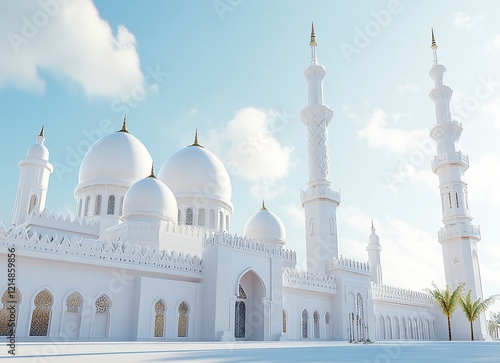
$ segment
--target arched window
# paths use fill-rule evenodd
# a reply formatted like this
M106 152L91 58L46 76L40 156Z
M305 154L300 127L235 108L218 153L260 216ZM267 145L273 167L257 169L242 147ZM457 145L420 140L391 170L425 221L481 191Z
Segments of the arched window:
M382 339L386 339L386 335L385 320L382 315L381 317L380 315L379 322L379 338Z
M387 339L392 339L392 324L391 319L388 315L386 319L387 325Z
M455 200L456 198L456 207L459 208L459 200L458 193L455 193L455 198L456 196Z
M310 235L313 236L314 234L314 220L312 217L309 221L309 225Z
M120 198L119 211L119 215L120 217L123 213L123 208L124 196L123 196L121 197Z
M319 314L316 310L313 314L314 328L314 337L315 339L319 339L320 337L320 324L319 322L320 318Z
M185 224L188 225L193 225L193 210L192 208L188 208L186 211L186 220Z
M163 299L159 299L155 304L155 318L154 333L154 337L164 337L165 327L165 303Z
M82 200L80 197L78 204L78 209L77 207L78 213L77 212L78 217L80 217L81 219L82 215Z
M110 195L108 198L107 214L110 215L114 215L115 213L115 197L114 195Z
M51 293L45 289L38 293L34 300L35 309L33 311L31 321L30 332L29 336L48 336L48 332L50 324L51 314L51 307L53 303L53 299Z
M329 221L330 230L330 234L333 235L337 234L336 233L336 222L334 218L332 216Z
M86 217L89 215L90 209L89 211L90 207L90 196L87 196L85 200L84 216Z
M19 305L21 301L21 295L18 288L16 287L14 292L10 292L7 288L1 298L2 308L0 311L0 336L9 336L12 328L11 324L12 322L11 317L12 307L14 307L14 323L17 324L17 318L19 309Z
M326 312L325 317L325 324L330 324L331 322L331 314L328 312Z
M229 231L229 215L226 215L225 219L225 223L226 231Z
M109 323L111 302L110 298L106 294L102 294L96 299L94 306L95 307L92 334L93 337L107 337L109 330Z
M203 208L199 208L198 213L198 225L201 226L205 226L205 209Z
M287 314L285 310L283 308L282 313L282 331L283 333L287 333Z
M188 304L184 301L179 305L178 312L179 316L178 317L178 337L187 337L188 335L188 321L189 309Z
M36 195L32 195L30 199L29 209L28 214L31 214L37 205L37 197Z
M242 301L236 301L235 304L235 338L245 338L245 333L246 313L246 307L244 302Z
M302 337L303 339L307 339L308 337L308 320L309 316L307 310L304 309L302 312L301 316L302 322Z
M407 330L407 326L406 319L403 317L401 321L401 339L408 339Z
M100 215L101 213L102 201L102 197L101 195L97 195L96 197L95 206L94 214L96 215Z
M81 315L83 304L83 299L81 295L77 292L73 292L67 297L66 302L66 308L63 314L61 329L61 335L68 337L79 337L81 319Z
M400 333L400 329L399 320L396 316L394 319L394 339L399 339L401 338Z
M181 224L182 214L181 210L179 208L178 213L178 222L179 226Z
M219 229L222 230L224 229L224 224L223 226L224 219L222 211L219 211Z
M211 228L215 228L215 212L212 208L209 213L209 227Z
M355 321L355 338L359 341L364 339L364 322L363 305L363 301L362 297L360 293L359 292L356 296L356 302L355 310L356 308Z

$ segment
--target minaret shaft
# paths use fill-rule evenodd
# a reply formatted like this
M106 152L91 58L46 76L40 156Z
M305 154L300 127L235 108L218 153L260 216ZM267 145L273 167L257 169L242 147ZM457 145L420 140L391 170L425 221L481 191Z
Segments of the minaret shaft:
M301 111L301 120L307 128L308 148L308 188L301 192L301 201L305 212L307 256L308 272L328 273L331 259L338 256L338 247L336 217L336 209L340 202L340 194L331 188L328 137L328 126L333 117L333 109L323 104L323 80L326 75L324 67L318 64L316 57L316 45L314 27L312 27L310 46L311 50L311 64L304 73L308 86L308 106Z

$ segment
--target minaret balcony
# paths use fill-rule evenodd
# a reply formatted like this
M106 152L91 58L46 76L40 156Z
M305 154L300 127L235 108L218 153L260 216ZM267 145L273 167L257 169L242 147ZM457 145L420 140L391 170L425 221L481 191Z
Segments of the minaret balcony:
M456 151L449 153L443 153L435 156L431 164L434 173L440 168L448 166L452 167L457 166L463 168L464 171L468 169L469 165L469 160L468 155L464 154L460 151Z
M320 185L309 186L307 190L301 190L301 197L302 207L306 203L313 200L323 200L330 201L338 205L340 204L341 199L340 192L333 189L329 186L324 184L318 184Z
M447 225L440 229L438 233L438 240L440 244L446 241L451 239L462 238L469 238L473 240L479 241L481 238L480 227L469 223L459 223L451 225Z
M436 141L452 136L453 140L456 142L458 141L461 135L463 128L460 122L456 120L452 120L451 122L437 123L430 131L430 136Z

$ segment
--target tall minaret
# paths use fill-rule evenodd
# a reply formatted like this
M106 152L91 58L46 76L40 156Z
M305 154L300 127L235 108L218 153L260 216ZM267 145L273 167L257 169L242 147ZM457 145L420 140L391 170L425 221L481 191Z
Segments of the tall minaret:
M372 275L372 281L377 284L383 284L382 275L382 271L381 258L380 253L382 249L379 240L379 238L375 232L375 229L372 220L371 230L371 234L369 237L369 243L366 249L367 249L369 258L370 267Z
M50 174L53 170L53 166L49 161L49 152L44 143L44 128L42 127L40 133L37 137L36 142L28 150L26 158L19 163L20 173L18 187L13 216L13 226L15 227L20 225L26 221L28 215L34 212L38 212L44 209Z
M307 189L301 192L301 203L305 210L307 257L307 267L309 272L327 273L329 264L332 258L338 257L338 248L336 214L336 209L340 202L340 194L331 188L329 164L328 135L328 126L333 117L333 109L323 104L323 87L322 82L326 74L325 68L317 63L316 52L317 44L315 40L314 25L312 25L310 42L311 54L311 64L305 71L305 77L308 84L308 106L301 111L301 119L307 128L308 134L308 169L309 179Z
M437 46L432 30L432 46L434 61L429 74L435 82L435 88L428 94L435 104L436 118L436 125L431 129L430 136L437 142L437 155L432 162L432 171L438 175L444 227L438 232L438 240L442 247L446 282L452 289L463 283L466 291L471 290L473 299L482 298L482 290L477 248L477 242L481 239L479 227L472 224L472 218L470 214L467 188L467 184L462 180L462 176L469 166L469 157L457 149L457 143L462 132L462 124L452 119L449 104L453 91L447 86L443 85L443 75L447 68L437 62ZM470 326L461 311L457 311L453 317L453 337L459 339L470 339ZM474 330L477 339L483 339L487 337L487 332L484 315L475 323Z

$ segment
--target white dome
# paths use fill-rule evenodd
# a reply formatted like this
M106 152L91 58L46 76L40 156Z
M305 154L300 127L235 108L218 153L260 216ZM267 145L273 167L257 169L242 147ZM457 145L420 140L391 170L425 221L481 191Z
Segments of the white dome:
M177 223L177 203L174 195L168 187L154 176L151 176L138 181L131 186L125 194L123 206L123 214L122 218L125 220L132 219L148 220L155 219L168 220L175 224Z
M27 154L27 158L36 158L46 160L50 159L49 158L49 152L47 148L43 143L38 143L34 144L28 149Z
M232 191L231 182L226 169L220 160L211 152L199 145L195 140L195 144L180 150L168 159L162 166L157 177L162 181L172 190L176 197L191 196L198 196L220 200L228 204L231 204L231 195Z
M371 232L372 232L370 236L369 237L369 245L379 245L379 238L377 234L375 232L375 227L374 229L373 224L372 222Z
M266 209L264 204L262 208L249 218L244 228L244 235L248 238L264 240L264 241L285 244L286 236L285 228L282 222L278 216Z
M152 164L152 159L146 147L135 137L128 133L125 128L120 131L105 136L97 141L87 152L80 166L79 179L79 183L95 182L116 181L130 185L148 175Z

